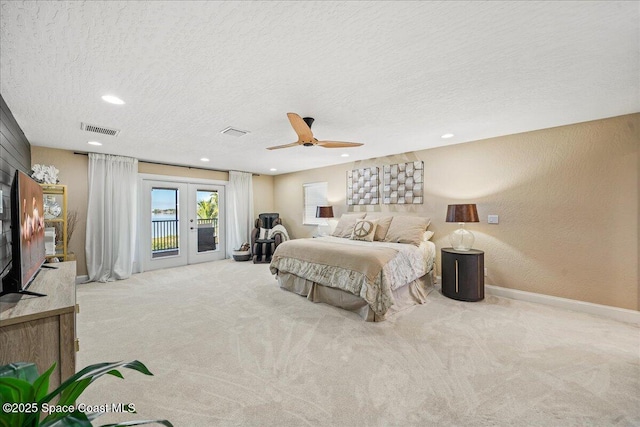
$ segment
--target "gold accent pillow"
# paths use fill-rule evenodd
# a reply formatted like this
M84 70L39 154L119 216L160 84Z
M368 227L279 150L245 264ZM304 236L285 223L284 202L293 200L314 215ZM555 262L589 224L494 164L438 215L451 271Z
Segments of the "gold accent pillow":
M352 240L368 241L371 242L374 240L375 233L377 226L378 221L369 219L358 219L355 223L351 237Z

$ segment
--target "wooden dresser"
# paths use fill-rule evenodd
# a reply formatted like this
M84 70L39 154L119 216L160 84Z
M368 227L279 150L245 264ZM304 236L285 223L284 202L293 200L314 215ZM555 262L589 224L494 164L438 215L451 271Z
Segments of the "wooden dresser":
M45 298L26 295L9 294L0 298L0 366L14 362L34 362L37 366L39 373L44 373L55 361L56 367L50 378L50 389L57 386L67 378L75 373L76 336L75 331L76 295L75 289L76 261L53 263L59 269L42 269L27 290L46 294Z

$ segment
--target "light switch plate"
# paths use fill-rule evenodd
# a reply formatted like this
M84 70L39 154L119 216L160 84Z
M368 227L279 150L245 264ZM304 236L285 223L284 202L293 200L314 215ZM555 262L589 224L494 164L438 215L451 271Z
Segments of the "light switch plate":
M497 215L488 215L488 223L491 224L498 224L499 222L499 216Z

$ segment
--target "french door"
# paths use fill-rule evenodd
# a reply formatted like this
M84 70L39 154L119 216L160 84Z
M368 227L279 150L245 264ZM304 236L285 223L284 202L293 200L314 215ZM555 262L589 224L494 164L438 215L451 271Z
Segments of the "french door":
M225 258L224 214L225 186L203 182L185 182L143 178L141 187L143 191L141 224L142 228L140 246L144 270L151 270L217 260Z

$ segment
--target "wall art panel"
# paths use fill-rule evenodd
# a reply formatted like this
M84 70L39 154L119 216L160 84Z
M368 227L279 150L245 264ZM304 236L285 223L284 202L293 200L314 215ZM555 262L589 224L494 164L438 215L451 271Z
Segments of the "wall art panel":
M378 204L380 199L379 190L380 180L378 167L351 170L347 172L347 205L371 205Z
M383 166L383 204L423 204L423 189L424 165L422 161L410 162Z

